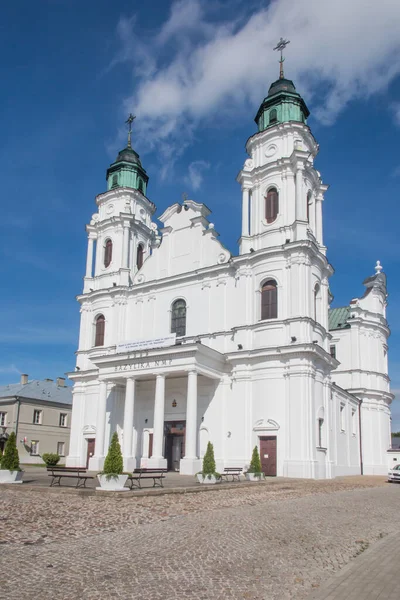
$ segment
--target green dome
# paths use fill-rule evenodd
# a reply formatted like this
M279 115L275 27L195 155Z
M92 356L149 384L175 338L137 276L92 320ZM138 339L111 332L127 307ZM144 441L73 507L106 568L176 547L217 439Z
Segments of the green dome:
M269 89L267 97L262 102L255 118L256 124L257 122L259 133L269 128L285 122L297 122L306 124L306 121L310 113L304 101L296 89L293 81L281 77L272 83Z
M108 186L107 187L108 191L119 187L126 187L138 190L145 196L149 177L142 166L138 153L129 145L128 139L128 146L119 152L115 162L111 164L107 171L106 177Z
M269 89L268 93L268 97L280 92L288 92L296 94L296 90L293 81L283 78L272 83Z
M130 147L128 146L119 152L115 162L125 161L126 162L135 163L141 166L141 161L140 163L139 155Z

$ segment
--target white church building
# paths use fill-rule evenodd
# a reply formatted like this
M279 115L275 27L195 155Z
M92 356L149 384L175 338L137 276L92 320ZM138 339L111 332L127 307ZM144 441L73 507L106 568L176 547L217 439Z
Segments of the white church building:
M83 292L78 298L82 310L76 370L68 375L74 381L70 447L67 464L101 471L113 431L118 431L127 471L139 467L165 467L188 475L199 471L208 440L213 443L218 471L234 466L247 467L255 444L259 447L265 475L307 478L330 478L341 475L386 473L390 438L390 381L388 376L387 341L390 333L385 315L387 295L386 278L378 261L374 274L364 280L365 293L345 307L330 309L329 279L334 271L327 259L323 238L323 204L326 188L313 164L319 148L307 123L309 110L291 81L282 76L272 84L256 115L257 132L245 144L248 156L237 178L242 193L242 225L238 255L232 255L220 242L207 205L188 199L167 208L156 223L156 207L147 196L148 177L128 137L128 144L107 171L107 190L96 197L97 210L87 226L88 248Z

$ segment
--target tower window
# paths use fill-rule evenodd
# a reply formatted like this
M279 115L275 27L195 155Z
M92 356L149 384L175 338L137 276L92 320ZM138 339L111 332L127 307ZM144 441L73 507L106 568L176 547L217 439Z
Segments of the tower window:
M143 245L141 244L139 244L137 248L137 252L136 263L137 269L140 270L143 264L143 258L144 252Z
M113 245L111 239L107 239L104 249L104 265L106 268L111 264L112 256L112 251Z
M111 187L113 188L118 187L118 175L113 175L112 179L112 183Z
M144 185L143 180L139 178L138 181L138 189L143 195L144 193Z
M277 217L279 210L279 196L276 188L271 188L268 192L265 198L265 215L267 223L271 223L275 221Z
M95 346L103 346L104 344L105 328L105 319L104 315L99 315L96 320L95 325Z
M317 283L314 288L314 320L318 322L320 322L321 318L321 292L319 284Z
M277 111L276 109L272 109L269 114L269 123L270 125L277 122Z
M262 285L261 292L261 320L277 318L277 283L273 280L269 280Z
M312 201L312 194L310 190L307 195L307 204L306 208L307 212L307 222L310 223L310 209Z
M172 304L171 317L171 333L176 333L177 337L186 335L186 302L182 299L178 299Z

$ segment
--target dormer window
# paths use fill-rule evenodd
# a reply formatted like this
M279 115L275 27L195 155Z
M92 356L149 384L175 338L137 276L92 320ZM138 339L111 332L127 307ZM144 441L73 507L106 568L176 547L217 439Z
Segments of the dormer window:
M270 125L275 123L278 121L277 116L277 111L276 109L272 109L269 114L269 123Z

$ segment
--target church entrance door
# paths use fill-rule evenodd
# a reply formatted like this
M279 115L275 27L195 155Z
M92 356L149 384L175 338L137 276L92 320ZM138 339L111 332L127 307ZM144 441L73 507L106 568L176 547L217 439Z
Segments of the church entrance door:
M180 460L184 457L185 449L185 429L186 421L177 421L175 422L165 422L165 457L167 460L167 467L169 471L174 471L179 472Z
M264 436L260 438L260 456L261 460L262 470L266 476L276 476L277 474L276 468L277 458L277 440L276 436Z

